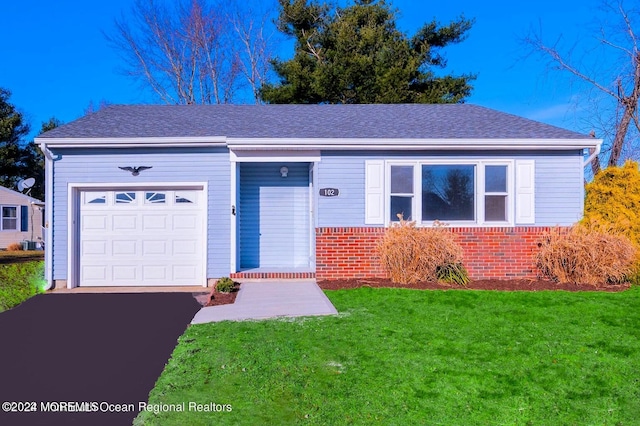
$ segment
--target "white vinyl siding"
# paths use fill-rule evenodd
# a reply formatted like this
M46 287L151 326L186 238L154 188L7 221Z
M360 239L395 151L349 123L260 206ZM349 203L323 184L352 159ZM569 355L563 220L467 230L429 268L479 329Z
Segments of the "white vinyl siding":
M53 214L53 280L67 280L67 266L69 261L68 220L68 189L71 184L79 186L84 184L117 187L121 184L131 185L160 184L164 183L175 185L182 183L207 182L207 226L205 230L207 237L207 278L217 278L230 275L230 243L229 232L231 211L230 196L229 153L227 149L218 148L204 149L179 148L165 149L132 149L61 149L54 152L62 157L55 162L55 178L53 184L53 196L55 203ZM134 176L129 172L121 170L118 166L139 166L142 165L154 167Z
M318 163L317 173L318 187L338 188L341 192L339 197L318 197L317 222L319 227L343 227L382 226L382 223L365 223L365 213L370 210L365 208L366 194L366 164L373 161L401 161L432 160L442 162L459 162L463 160L492 162L511 162L513 167L512 198L508 203L513 209L513 225L501 225L495 222L495 226L508 226L519 225L515 220L515 161L532 161L535 167L534 184L534 226L569 226L582 219L584 192L583 153L579 150L565 151L525 152L513 151L482 153L465 151L436 153L427 151L411 153L397 151L369 152L350 152L322 151L322 161ZM492 226L487 221L487 225L470 224L469 226Z

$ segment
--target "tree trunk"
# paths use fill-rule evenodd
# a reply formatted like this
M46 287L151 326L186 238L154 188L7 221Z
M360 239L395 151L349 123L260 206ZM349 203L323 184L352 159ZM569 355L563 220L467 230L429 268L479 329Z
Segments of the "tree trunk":
M633 109L629 105L625 105L623 115L621 120L616 129L614 140L612 145L611 154L608 162L608 166L614 167L618 165L628 128L631 122L633 113Z
M591 163L591 167L593 175L594 177L601 169L600 160L599 155L597 155L592 159ZM591 148L593 149L590 149L590 155L595 149Z

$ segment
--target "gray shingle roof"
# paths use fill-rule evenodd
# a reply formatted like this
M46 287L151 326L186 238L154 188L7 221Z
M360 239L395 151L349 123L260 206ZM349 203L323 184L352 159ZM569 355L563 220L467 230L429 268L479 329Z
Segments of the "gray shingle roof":
M502 112L470 104L398 104L394 105L368 104L364 105L145 105L113 105L40 135L39 138L82 138L207 137L223 136L230 138L311 138L432 139L587 139L585 135Z

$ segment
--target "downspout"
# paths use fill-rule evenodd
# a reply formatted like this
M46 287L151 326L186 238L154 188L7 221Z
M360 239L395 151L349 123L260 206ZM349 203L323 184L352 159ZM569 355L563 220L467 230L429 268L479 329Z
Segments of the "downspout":
M53 176L54 162L60 160L61 156L52 153L46 145L45 141L41 141L39 146L45 157L45 216L46 214L45 227L46 236L45 243L45 278L46 284L44 290L48 290L53 288L53 278L52 274L53 258L53 230L52 226L53 220Z
M602 140L599 140L594 147L594 150L589 157L585 160L583 164L583 168L588 166L596 156L598 156L601 150L601 148Z

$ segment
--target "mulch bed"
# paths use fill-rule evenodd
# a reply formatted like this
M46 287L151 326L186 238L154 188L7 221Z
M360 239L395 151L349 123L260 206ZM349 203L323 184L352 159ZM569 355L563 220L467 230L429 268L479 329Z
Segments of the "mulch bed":
M40 250L28 251L24 251L10 252L3 250L0 253L0 265L5 264L21 263L33 261L40 261L44 260L44 251Z
M238 293L240 286L237 282L233 291L229 293L222 293L215 291L215 287L211 291L201 303L205 306L216 306L230 304L234 303Z
M629 288L629 284L607 285L605 284L596 286L587 284L564 284L543 280L518 279L508 280L482 280L472 281L465 287L458 285L433 282L420 282L413 284L394 283L387 279L380 279L372 278L370 279L352 279L324 280L318 282L319 287L324 290L331 290L350 289L362 287L391 288L405 288L427 290L455 290L462 289L485 290L520 291L560 290L569 291L598 291L615 292L625 290Z
M384 288L403 288L425 290L458 290L462 289L512 291L539 291L546 290L581 291L593 291L616 292L623 291L629 288L630 284L609 285L605 284L596 286L587 284L563 284L545 280L518 279L508 280L480 280L472 281L465 287L453 284L448 284L433 282L420 282L413 284L394 283L388 279L370 278L366 279L343 279L318 281L319 287L323 290L332 290L351 289L363 287ZM205 306L216 306L234 303L240 286L239 283L232 293L221 293L214 291L208 294L198 295L197 299Z

